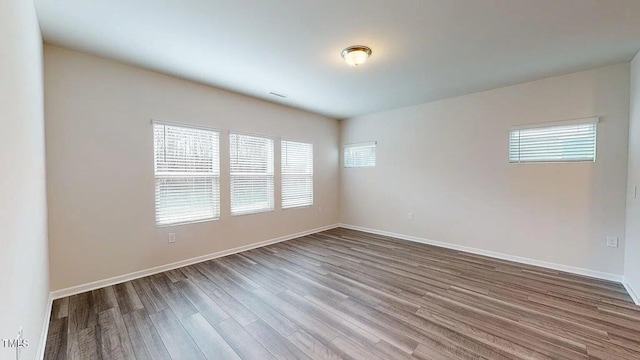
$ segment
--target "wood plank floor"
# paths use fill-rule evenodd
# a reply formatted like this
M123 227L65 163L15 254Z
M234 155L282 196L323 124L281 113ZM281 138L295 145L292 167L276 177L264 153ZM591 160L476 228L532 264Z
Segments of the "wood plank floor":
M336 229L57 300L53 304L45 359L362 359L371 360L406 359L640 359L640 307L635 306L620 284L344 229Z

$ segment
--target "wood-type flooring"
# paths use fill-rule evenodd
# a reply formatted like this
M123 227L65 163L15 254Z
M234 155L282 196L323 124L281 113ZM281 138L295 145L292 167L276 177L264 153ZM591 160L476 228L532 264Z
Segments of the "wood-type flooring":
M399 359L598 359L617 360L640 359L640 307L634 305L620 284L357 231L339 228L56 300L53 305L44 359L260 359L355 359L376 360Z

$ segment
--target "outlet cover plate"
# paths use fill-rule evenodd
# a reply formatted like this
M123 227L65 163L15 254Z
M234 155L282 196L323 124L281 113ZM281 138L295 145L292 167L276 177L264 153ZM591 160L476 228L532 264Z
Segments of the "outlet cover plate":
M606 243L607 247L611 247L616 248L618 247L618 238L614 236L607 236Z

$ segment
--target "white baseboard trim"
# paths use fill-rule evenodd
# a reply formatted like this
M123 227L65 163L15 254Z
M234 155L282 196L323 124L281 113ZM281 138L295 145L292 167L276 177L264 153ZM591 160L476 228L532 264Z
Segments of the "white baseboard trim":
M640 292L635 290L631 285L625 278L622 283L628 293L636 305L640 305Z
M397 238L410 241L466 252L519 263L547 268L586 276L601 279L622 283L624 276L615 274L602 272L576 267L548 262L524 257L517 256L470 247L432 240L419 237L368 228L346 224L340 224L340 227L360 231Z
M184 260L130 273L121 275L106 279L70 287L51 292L51 297L53 300L113 285L178 268L202 262L221 257L273 244L332 229L339 227L339 223L330 225L280 237L266 240L255 243L213 253Z
M36 359L44 359L46 345L46 341L48 334L50 318L51 313L52 309L53 298L51 293L49 293L44 316L43 323L37 351L36 355Z

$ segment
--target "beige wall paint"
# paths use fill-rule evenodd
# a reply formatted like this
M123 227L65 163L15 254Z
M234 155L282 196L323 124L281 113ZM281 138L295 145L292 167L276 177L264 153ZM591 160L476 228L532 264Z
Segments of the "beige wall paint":
M628 181L626 226L625 270L624 268L625 281L635 290L636 296L640 297L640 53L635 57L631 63L631 91L630 112L628 162ZM637 193L634 198L635 188L637 186Z
M45 173L45 157L42 68L42 41L33 2L20 0L0 1L0 170L0 290L0 339L16 338L19 326L24 326L24 336L29 342L29 347L23 350L22 359L35 359L44 320L49 316L45 313L49 291L49 274L47 248L47 227ZM0 346L0 359L15 359L15 349Z
M342 121L341 143L350 143L377 140L377 167L341 170L341 222L348 224L560 264L619 275L623 273L625 205L629 102L629 67L627 63L483 92L461 97L378 113ZM597 159L596 163L525 164L508 164L508 133L511 126L599 116ZM606 248L606 235L620 236L620 248ZM413 212L416 220L408 221L408 212Z
M44 54L45 72L47 159L50 225L49 229L51 272L51 288L55 290L128 273L337 223L338 219L338 148L339 126L336 120L281 106L115 62L46 44ZM211 127L221 130L221 220L164 228L155 228L154 216L153 147L151 119ZM280 210L279 187L280 176L276 174L276 210L272 212L234 217L229 216L228 135L229 129L314 143L314 207ZM168 232L176 232L176 244L167 244ZM276 170L279 163L279 149L276 145Z

